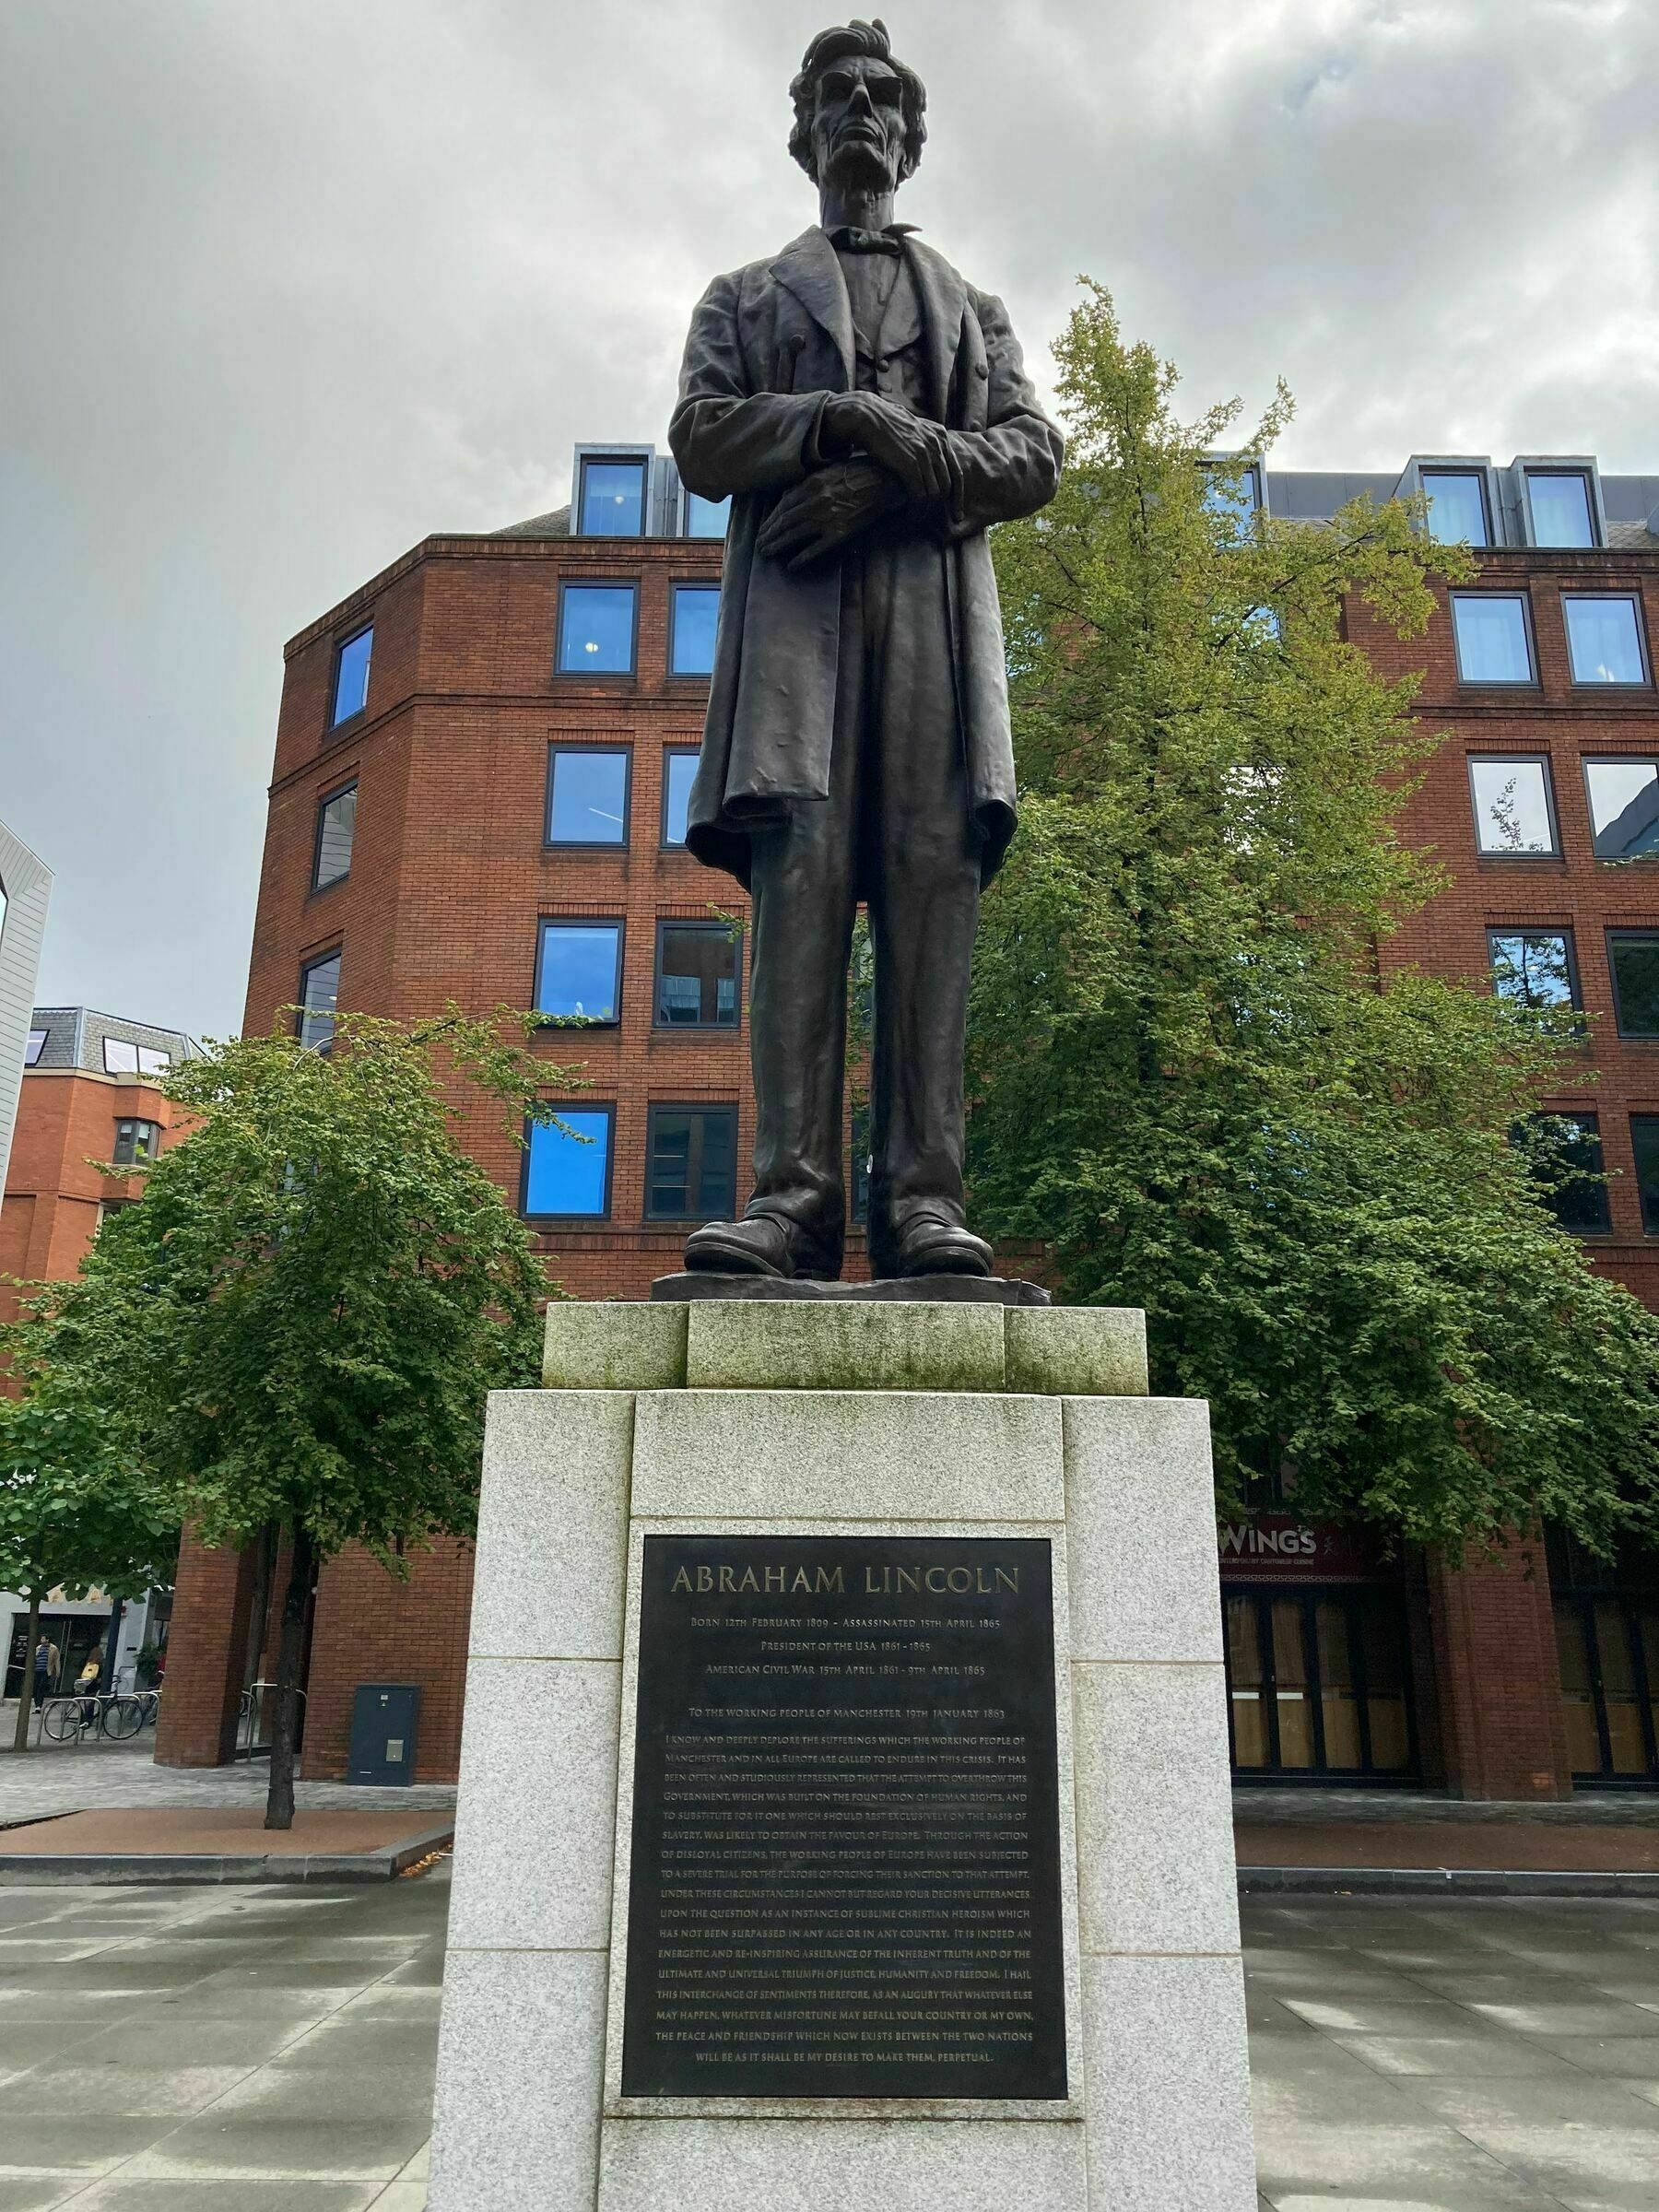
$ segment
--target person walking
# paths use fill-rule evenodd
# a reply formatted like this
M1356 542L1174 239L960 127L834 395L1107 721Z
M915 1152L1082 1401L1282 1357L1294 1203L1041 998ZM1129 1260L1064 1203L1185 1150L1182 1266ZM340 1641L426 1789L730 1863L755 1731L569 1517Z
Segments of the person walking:
M33 1700L36 1711L41 1707L59 1663L59 1649L43 1633L37 1645L34 1655L34 1685Z

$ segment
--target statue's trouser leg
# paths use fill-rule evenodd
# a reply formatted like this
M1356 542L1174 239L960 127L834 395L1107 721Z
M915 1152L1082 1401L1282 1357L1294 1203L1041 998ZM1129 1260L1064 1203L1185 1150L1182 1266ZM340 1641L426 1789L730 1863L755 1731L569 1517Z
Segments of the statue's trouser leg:
M794 803L788 822L756 832L752 840L751 889L750 1047L757 1101L754 1193L746 1212L787 1218L813 1241L812 1265L832 1277L840 1274L846 1216L841 1143L846 1026L846 972L856 903L856 837L865 669L862 563L852 556L845 561L841 630L841 664L829 798Z
M868 899L876 975L871 1097L870 1252L873 1273L892 1272L892 1240L918 1214L959 1224L963 1220L964 1047L970 974L980 894L980 859L971 828L951 654L944 550L925 539L873 547L865 564L865 626L867 646L862 880Z

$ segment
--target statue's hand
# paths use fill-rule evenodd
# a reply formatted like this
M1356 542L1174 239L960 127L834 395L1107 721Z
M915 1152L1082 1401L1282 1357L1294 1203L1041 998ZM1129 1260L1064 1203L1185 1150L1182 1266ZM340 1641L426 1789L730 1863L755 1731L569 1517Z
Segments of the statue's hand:
M955 490L955 468L948 437L941 426L876 393L834 394L825 405L822 431L837 447L864 453L896 477L915 500L947 500Z
M835 464L794 487L782 498L758 535L758 550L764 556L782 562L794 573L840 550L842 546L882 517L900 511L910 503L903 487L883 468L869 461Z

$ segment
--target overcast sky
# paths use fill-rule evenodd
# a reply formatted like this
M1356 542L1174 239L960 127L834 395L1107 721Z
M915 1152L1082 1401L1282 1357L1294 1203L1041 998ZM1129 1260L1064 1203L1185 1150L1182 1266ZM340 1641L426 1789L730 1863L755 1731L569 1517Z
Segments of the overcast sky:
M220 1035L240 1026L285 640L429 532L496 528L560 502L577 440L662 441L688 308L710 274L775 250L815 215L809 186L786 158L787 82L826 7L776 0L6 0L0 41L0 814L57 872L39 995ZM1281 465L1393 468L1412 451L1594 452L1609 470L1659 471L1659 5L1636 0L888 0L896 49L927 82L931 139L900 208L974 281L1004 295L1041 380L1079 271L1113 289L1126 327L1182 363L1193 406L1239 392L1254 409L1284 373L1300 406Z

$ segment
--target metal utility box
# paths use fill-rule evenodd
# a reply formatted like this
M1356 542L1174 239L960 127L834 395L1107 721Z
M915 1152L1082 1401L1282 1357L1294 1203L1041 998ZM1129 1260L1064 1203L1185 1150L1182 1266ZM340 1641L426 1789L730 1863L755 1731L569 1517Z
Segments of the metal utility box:
M347 1780L351 1783L382 1785L410 1784L414 1780L420 1694L419 1685L359 1685L355 1690L349 1746Z

